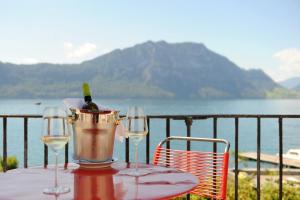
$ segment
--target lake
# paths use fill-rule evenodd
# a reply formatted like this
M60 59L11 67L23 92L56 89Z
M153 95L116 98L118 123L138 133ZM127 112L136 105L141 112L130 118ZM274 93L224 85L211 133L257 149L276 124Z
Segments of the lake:
M155 100L133 99L94 99L95 103L119 110L121 114L125 114L129 105L139 105L144 107L147 114L151 115L168 114L300 114L300 100L196 100ZM5 100L0 100L0 114L42 114L43 108L47 106L64 106L61 99L9 99ZM43 161L43 144L40 142L42 119L29 119L29 143L28 147L29 155L29 166L36 165L41 165ZM8 119L8 154L17 156L21 167L23 164L23 119ZM261 124L261 147L263 153L267 153L274 154L278 153L278 120L274 119L262 119ZM256 151L256 119L240 119L239 128L239 151ZM300 148L300 119L289 119L283 121L283 134L284 152L291 148ZM234 149L234 119L218 119L218 137L226 139L231 142L231 150ZM151 144L150 153L152 154L155 147L165 136L165 120L151 120ZM192 136L199 137L212 137L213 127L213 122L211 119L194 121L192 128ZM171 135L186 135L186 127L184 121L171 120ZM120 160L124 160L124 143L115 141L115 157ZM145 141L141 141L140 148L139 159L145 162ZM2 120L0 120L0 147L2 150ZM193 143L191 148L196 149L203 145ZM133 160L133 147L130 148L131 158ZM35 105L36 102L42 102L42 105ZM52 160L52 154L50 154L50 163ZM231 158L231 163L235 159Z

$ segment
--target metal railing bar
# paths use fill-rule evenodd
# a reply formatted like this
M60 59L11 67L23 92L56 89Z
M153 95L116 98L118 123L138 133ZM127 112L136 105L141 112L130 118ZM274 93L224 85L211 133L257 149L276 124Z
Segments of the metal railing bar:
M187 137L191 137L191 128L193 121L194 120L190 117L186 117L188 118L185 118L185 122L187 130L186 135ZM187 143L186 150L189 151L191 150L190 140L187 140Z
M238 145L239 137L239 119L237 116L235 119L235 162L234 160L235 164L235 181L234 186L235 184L234 188L235 192L235 200L238 200L238 169L239 171L238 162L238 155L239 149Z
M170 120L168 117L166 120L166 138L169 138L170 136ZM166 159L167 165L165 166L169 167L170 165L169 166L170 160L170 155L168 154L166 154ZM166 143L166 148L169 149L170 149L170 144L171 146L169 139Z
M185 118L185 122L187 130L186 135L187 137L191 137L191 128L193 121L194 120L190 117L186 117L188 118ZM190 151L191 149L191 144L190 140L187 140L186 147L187 151ZM189 159L190 161L189 157L187 162L188 164L187 169L189 170L190 168L189 162L190 163ZM190 200L190 194L187 194L186 197L187 200Z
M217 137L217 118L215 118L217 117L213 118L213 138L216 139ZM213 152L216 153L217 151L217 143L213 143Z
M146 163L149 164L150 160L150 120L151 119L147 118L148 130L148 134L146 136Z
M126 138L125 141L125 160L128 164L129 160L129 138Z
M23 164L24 168L26 168L28 167L28 118L25 117L24 120L24 166Z
M7 114L3 115L3 114L1 115L0 113L0 118L41 118L44 116L40 115L33 115L29 114L23 115L19 115Z
M170 118L167 118L166 121L166 138L170 137ZM166 145L167 149L170 149L170 142L168 141Z
M51 122L51 118L48 118L47 121L47 134L50 135L51 134L50 129L51 131L50 127L51 123L49 122Z
M176 120L184 120L188 117L189 118L195 119L199 119L218 118L259 118L280 118L278 117L285 118L300 118L300 115L292 114L283 115L277 114L230 114L204 114L202 115L148 115L147 117L151 119L155 118L156 119L164 119L168 118ZM0 117L1 118L5 118L3 117L10 118L42 118L42 115L36 115L32 114L24 115L14 115L10 114L6 115L1 114ZM124 115L119 115L122 116Z
M69 148L69 141L65 146L65 160L64 167L67 168L68 162Z
M206 114L202 115L149 115L146 117L159 119L164 118L169 118L175 120L185 120L186 118L199 119L205 119L217 117L218 118L258 118L256 117L263 118L280 118L278 117L285 118L300 118L300 115L290 114L286 115L274 114L211 114L205 115Z
M260 167L260 163L261 147L261 120L258 116L257 121L257 200L260 200L260 171L261 171Z
M217 117L213 118L213 138L216 139L217 137L217 118L215 118ZM215 192L216 194L217 190L217 182L216 177L213 177L213 192ZM213 164L214 162L213 166L214 170L213 168L213 174L216 174L217 170L216 162L216 158L214 156L213 160ZM216 153L217 151L217 144L215 141L213 144L213 152Z
M282 200L282 196L283 182L282 178L283 174L283 160L282 156L283 150L283 134L282 119L283 118L279 117L279 200Z
M48 164L48 147L45 143L44 145L44 168L46 168Z
M3 119L3 164L2 168L3 166L3 171L6 172L7 170L7 119L5 116Z

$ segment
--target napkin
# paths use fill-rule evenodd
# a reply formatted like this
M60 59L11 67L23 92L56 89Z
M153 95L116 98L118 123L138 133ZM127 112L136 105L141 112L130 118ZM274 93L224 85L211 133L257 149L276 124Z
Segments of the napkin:
M127 137L126 134L125 128L121 122L119 125L117 125L115 132L115 138L121 142L122 144L123 142L125 137Z
M83 99L79 98L65 98L67 99L63 99L63 102L65 106L69 109L78 109L83 108L81 107L85 104L84 103Z

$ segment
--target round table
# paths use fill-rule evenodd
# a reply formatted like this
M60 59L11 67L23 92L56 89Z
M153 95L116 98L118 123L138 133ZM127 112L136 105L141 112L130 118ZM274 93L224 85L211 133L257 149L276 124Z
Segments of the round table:
M198 178L191 174L175 169L152 165L141 164L139 167L149 170L148 174L139 177L128 175L122 172L127 169L135 166L121 162L115 162L108 168L87 170L81 169L75 164L69 164L67 169L60 167L58 174L58 179L59 185L70 186L71 192L61 195L57 197L43 194L43 189L54 185L54 170L53 166L46 168L37 167L33 168L11 170L5 173L0 173L0 199L11 200L34 200L36 199L51 200L55 199L60 200L103 200L124 199L128 200L135 199L166 199L187 193L197 186L198 182Z

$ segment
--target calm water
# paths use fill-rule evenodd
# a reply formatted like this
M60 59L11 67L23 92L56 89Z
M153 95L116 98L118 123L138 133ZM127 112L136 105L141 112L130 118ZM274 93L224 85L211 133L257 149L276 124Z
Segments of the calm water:
M123 115L129 105L140 105L144 107L147 114L300 114L300 100L209 100L205 101L199 100L162 100L110 99L96 99L95 102L121 111ZM63 106L62 100L40 100L24 99L22 100L0 100L0 114L41 114L44 107L56 105ZM17 156L21 167L23 164L23 119L8 119L8 154ZM29 122L29 165L37 165L42 163L43 155L42 149L43 145L40 140L41 128L41 119L31 119ZM278 120L274 119L265 119L261 121L262 126L261 130L262 138L262 152L274 154L278 153ZM240 124L239 129L240 133L239 146L240 151L256 151L256 132L257 128L255 119L240 119ZM300 119L291 119L283 121L284 133L284 152L291 148L300 148ZM228 139L231 143L231 150L234 149L234 119L218 119L218 137ZM206 120L193 121L192 136L201 137L212 137L213 125L213 121L210 119ZM151 123L151 155L157 143L165 137L165 120L153 120ZM186 127L184 121L171 121L171 135L186 135ZM124 143L116 142L115 153L115 157L119 159L124 159ZM145 161L145 143L143 140L140 145L139 158L141 161ZM196 149L203 148L210 148L210 146L192 143L192 148ZM0 147L2 150L2 120L0 120ZM42 105L35 105L35 102L42 102ZM130 152L133 156L133 147Z

